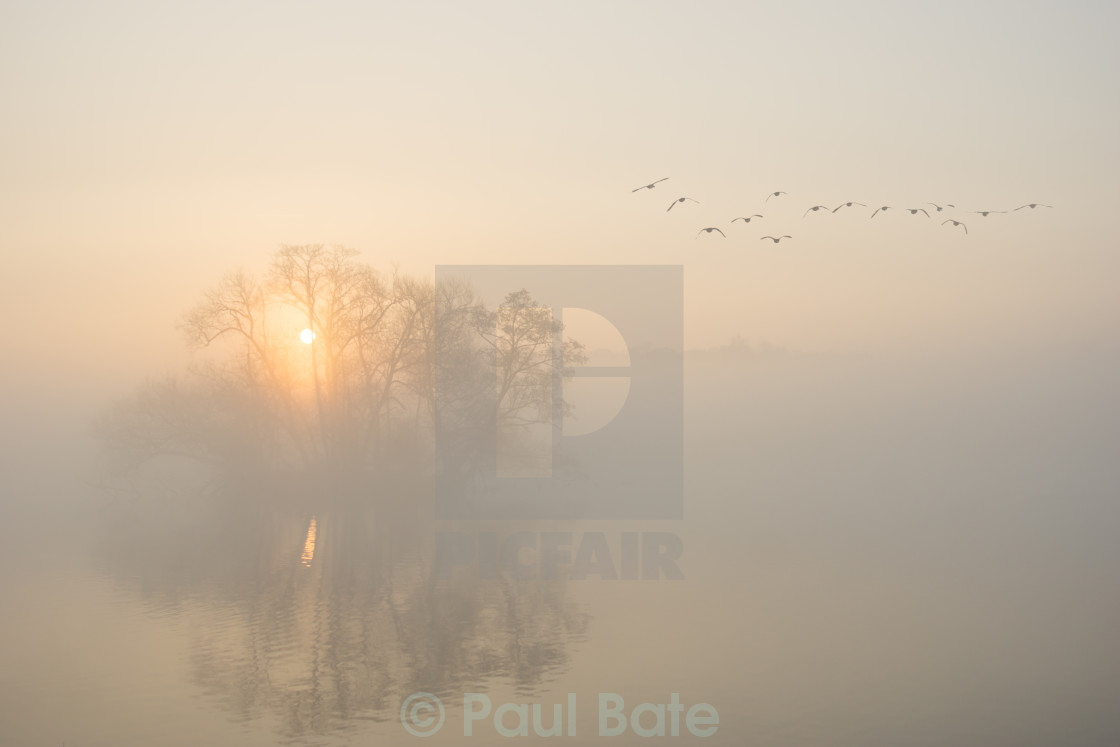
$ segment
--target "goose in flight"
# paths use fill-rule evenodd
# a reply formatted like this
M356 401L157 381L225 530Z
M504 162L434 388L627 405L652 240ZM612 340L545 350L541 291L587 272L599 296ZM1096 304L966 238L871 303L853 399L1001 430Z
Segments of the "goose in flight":
M943 206L930 202L925 203L928 204L936 208L936 212L942 212L944 207L955 208L955 205L951 204L947 204Z
M809 212L815 212L823 209L828 210L827 206L821 205L818 205L811 207L807 210L803 216L803 218L807 216Z
M1008 211L994 211L990 210L988 211L971 211L972 213L981 215L986 218L989 214L996 213L1005 213Z
M911 215L915 215L919 212L923 213L929 218L929 212L922 208L912 209L907 207L907 209Z
M778 237L768 236L761 237L760 240L770 239L774 243L779 243L783 239L788 238L792 238L792 236L787 235L783 235Z
M668 179L667 177L655 181L649 184L633 189L632 192L635 192L647 189L653 189L655 186L657 184Z
M781 191L776 191L771 193L767 196L766 201L767 201L772 197L776 197L787 194L787 192Z
M702 228L697 232L697 237L702 233L706 232L710 234L713 231L717 232L726 239L726 236L722 230L717 227L705 227L707 228Z
M743 220L744 222L748 223L754 218L760 218L765 217L759 214L755 214L747 217L739 217L732 219L732 223L739 220Z
M1030 203L1014 209L1017 211L1025 208L1029 208L1033 209L1037 207L1042 207L1051 208L1053 207L1048 205L1037 203Z
M881 211L885 211L891 209L889 206L881 206L875 211L873 213L871 217L873 219L877 213Z
M843 207L852 207L853 205L866 206L865 204L852 201L848 201L850 202L843 203L832 210L833 214Z
M967 226L962 222L956 220L950 219L946 219L948 220L943 221L941 225L945 225L947 223L952 223L954 227L959 226L963 228L966 234L968 233Z
M680 197L672 202L668 208L667 207L667 212L672 210L672 209L676 204L685 202L687 200L698 204L700 203L692 198L686 197Z

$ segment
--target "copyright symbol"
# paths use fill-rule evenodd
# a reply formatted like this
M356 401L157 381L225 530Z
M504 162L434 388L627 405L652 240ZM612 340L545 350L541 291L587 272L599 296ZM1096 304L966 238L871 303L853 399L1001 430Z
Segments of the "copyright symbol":
M445 717L444 707L439 698L429 692L417 692L405 699L401 706L400 713L400 719L403 726L412 736L425 737L435 734L442 727Z

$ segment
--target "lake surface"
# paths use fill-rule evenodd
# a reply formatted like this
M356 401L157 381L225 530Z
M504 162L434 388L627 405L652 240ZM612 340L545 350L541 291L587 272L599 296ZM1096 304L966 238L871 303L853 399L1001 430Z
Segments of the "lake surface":
M576 743L597 742L599 693L620 694L627 714L639 703L709 704L719 715L718 731L701 741L715 745L1120 745L1120 399L1116 395L1120 356L1108 353L972 357L966 361L789 358L691 361L686 365L684 521L439 522L423 492L381 490L376 504L311 501L302 506L177 481L109 494L84 482L88 456L54 467L42 458L69 435L65 423L8 443L0 552L0 743L7 745L308 745L505 743L489 717L474 721L472 737L464 737L464 693L483 693L492 703L541 704L546 728L559 704L567 728L569 692L576 700ZM481 551L490 535L500 544L518 531L541 543L549 532L572 533L565 550L575 557L583 542L606 544L611 559L585 578L491 577ZM623 566L629 537L661 532L680 538L682 580L628 578ZM424 740L400 724L401 702L416 691L436 695L446 708L443 728ZM447 537L475 542L476 559L447 566ZM648 744L630 728L613 744ZM694 744L681 715L679 742Z

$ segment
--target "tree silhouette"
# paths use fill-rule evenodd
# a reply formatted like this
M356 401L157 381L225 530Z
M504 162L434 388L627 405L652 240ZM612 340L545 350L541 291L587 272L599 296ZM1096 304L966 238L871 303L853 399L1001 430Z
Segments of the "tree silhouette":
M524 289L511 291L496 309L487 309L464 280L448 280L439 284L395 272L386 277L359 261L356 250L318 245L281 246L261 279L242 269L225 276L182 317L179 327L196 356L188 373L148 384L105 414L98 425L119 470L127 471L160 456L189 457L226 471L247 474L303 470L431 469L435 438L443 439L444 468L453 463L461 470L476 464L478 443L494 436L515 444L533 424L553 422L566 409L558 383L586 358L580 344L562 340L562 325ZM298 340L302 328L315 334L310 345Z

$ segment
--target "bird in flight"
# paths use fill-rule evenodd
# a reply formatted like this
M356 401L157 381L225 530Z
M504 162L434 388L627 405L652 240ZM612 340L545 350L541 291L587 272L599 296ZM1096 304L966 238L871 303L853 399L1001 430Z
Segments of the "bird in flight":
M968 231L967 226L962 222L953 219L949 219L944 221L941 225L945 225L947 223L952 223L954 227L957 226L963 227L965 232L967 235Z
M821 205L817 205L808 209L803 216L803 218L807 216L809 212L815 212L823 209L828 210L827 206Z
M668 179L667 177L655 181L651 183L637 188L632 190L632 192L640 191L646 189L653 189L655 186L657 184Z
M1032 204L1027 204L1015 209L1017 211L1025 208L1029 208L1033 209L1037 207L1041 207L1052 208L1052 206L1036 203L1030 203Z
M700 203L692 198L686 197L680 197L672 202L668 208L667 207L667 212L671 210L676 204L685 202L686 200L694 202L698 204Z
M1008 211L971 211L972 213L981 215L986 218L989 214L996 213L1004 213Z
M907 208L907 209L911 215L917 214L919 212L923 213L929 218L929 212L922 208L913 209Z
M697 237L702 233L706 232L710 234L713 231L717 232L726 239L726 236L722 230L717 227L705 227L707 228L702 228L697 232Z
M941 212L945 207L955 208L955 205L951 204L947 204L943 206L930 202L925 203L935 207L937 212Z
M891 209L889 206L882 206L875 211L874 211L871 217L873 219L877 213L881 211L885 211Z
M772 197L776 197L787 194L787 192L781 191L777 191L773 192L767 196L766 201L767 201Z
M832 210L833 214L843 207L852 207L853 205L866 206L862 203L855 202L853 201L849 201L838 206Z
M774 243L779 243L782 239L787 238L793 238L788 235L783 235L778 237L768 236L761 237L760 240L769 239Z
M734 221L742 220L748 224L753 218L760 218L765 217L759 214L755 214L747 217L739 217L735 218L730 222L736 222Z

